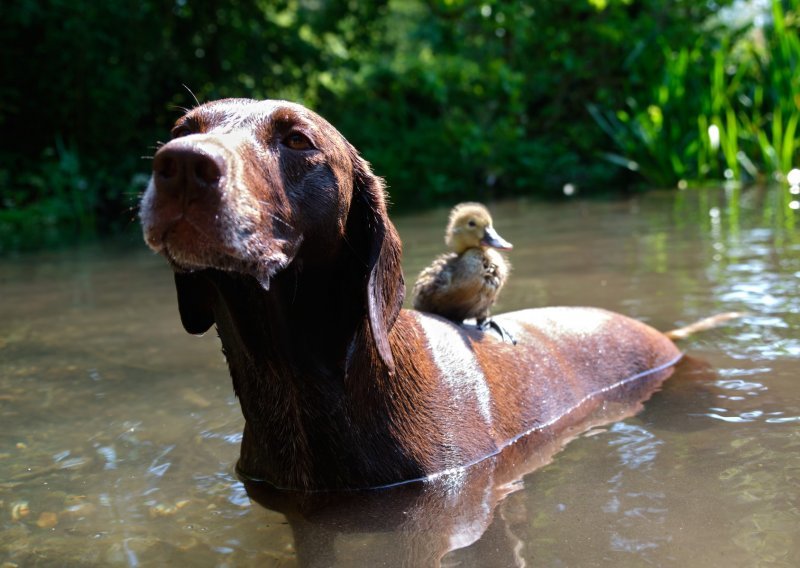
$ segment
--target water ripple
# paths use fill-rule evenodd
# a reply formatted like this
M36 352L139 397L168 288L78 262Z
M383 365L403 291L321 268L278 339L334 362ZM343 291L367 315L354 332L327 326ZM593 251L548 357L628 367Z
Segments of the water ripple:
M749 395L754 396L759 393L755 391L764 391L768 390L766 386L758 382L745 381L740 379L723 379L715 381L714 385L720 388L731 391L743 392Z
M659 447L664 442L642 426L621 422L615 424L609 429L618 436L609 441L609 445L618 447L618 451L621 462L630 469L637 469L651 464L657 456Z
M168 446L153 460L148 468L147 472L161 478L171 466L171 462L158 463L175 448L175 444Z
M709 412L698 415L729 423L750 423L771 424L783 424L800 422L800 416L784 416L784 412L780 411L766 412L762 410L752 410L744 412L736 413L723 408L711 408Z

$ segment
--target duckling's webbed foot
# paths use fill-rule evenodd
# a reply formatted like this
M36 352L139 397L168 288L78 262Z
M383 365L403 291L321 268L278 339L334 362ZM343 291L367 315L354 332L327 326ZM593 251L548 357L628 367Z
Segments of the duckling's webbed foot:
M477 327L483 331L487 331L489 328L493 328L501 337L503 341L516 345L517 342L513 335L495 321L489 318L481 318L476 320Z

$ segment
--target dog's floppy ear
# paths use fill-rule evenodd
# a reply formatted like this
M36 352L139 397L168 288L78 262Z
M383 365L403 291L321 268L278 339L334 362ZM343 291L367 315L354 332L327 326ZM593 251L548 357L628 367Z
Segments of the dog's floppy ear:
M205 333L215 322L214 315L209 302L209 282L201 275L193 272L181 273L176 272L174 276L178 299L178 304L181 321L185 329L188 333L197 335Z
M370 332L380 357L390 372L394 372L394 361L389 342L388 335L401 309L405 294L405 287L401 264L402 248L401 240L388 217L384 193L384 184L382 179L372 173L368 163L351 148L353 163L353 193L347 230L360 234L365 241L366 262L367 266L365 298Z

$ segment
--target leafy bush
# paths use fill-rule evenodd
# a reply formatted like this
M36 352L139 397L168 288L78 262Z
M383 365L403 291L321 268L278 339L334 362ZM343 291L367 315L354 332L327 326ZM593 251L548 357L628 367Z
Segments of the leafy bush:
M689 104L691 97L676 98L681 73L692 74L694 51L674 47L697 45L707 33L698 25L706 20L714 5L687 0L588 0L532 3L526 0L383 0L369 3L340 0L205 3L191 2L56 0L19 0L4 7L0 64L9 80L0 85L0 124L6 134L0 157L0 232L15 234L20 227L58 227L72 233L128 225L148 164L140 156L151 154L181 110L199 100L231 96L292 99L315 108L337 125L388 180L393 201L401 208L507 195L560 195L565 182L579 185L584 192L606 191L629 179L612 164L597 158L598 151L612 151L611 143L590 116L587 105L616 110L635 100L627 112L642 133L649 127L669 134L663 141L653 132L653 157L662 160L661 149L675 149L686 136L684 118L673 120L671 108ZM686 156L679 155L649 169L657 171L684 164ZM764 58L761 69L777 74L777 65ZM756 129L769 115L750 115ZM796 78L785 73L779 80L796 87ZM792 123L784 107L784 136ZM697 137L697 112L689 128ZM671 97L659 104L664 87ZM667 64L676 76L663 76ZM773 93L765 90L763 98L772 102Z
M771 21L762 27L747 26L739 31L720 26L707 35L698 37L692 47L675 50L666 45L664 74L661 82L632 98L625 109L610 111L590 105L589 109L598 124L615 142L618 152L604 155L609 160L639 173L651 184L663 186L727 179L734 181L773 179L783 180L788 172L799 164L800 76L795 71L800 63L800 0L790 0L785 4L776 0L771 5Z

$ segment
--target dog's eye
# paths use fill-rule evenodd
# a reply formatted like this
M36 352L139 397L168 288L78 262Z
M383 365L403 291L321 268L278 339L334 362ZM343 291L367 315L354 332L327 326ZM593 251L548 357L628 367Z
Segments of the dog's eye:
M174 139L186 136L192 133L191 129L185 124L174 127L171 132L172 138Z
M294 150L309 150L314 148L314 146L306 136L298 132L290 132L281 142L286 146Z

